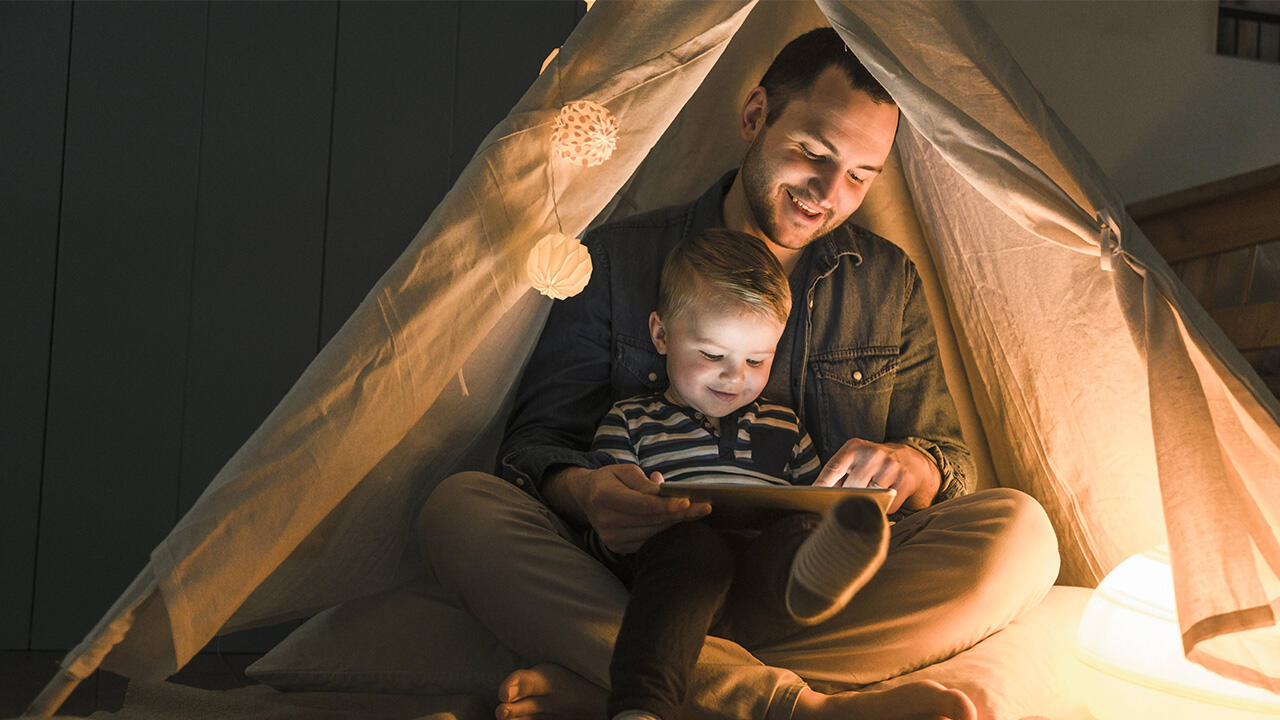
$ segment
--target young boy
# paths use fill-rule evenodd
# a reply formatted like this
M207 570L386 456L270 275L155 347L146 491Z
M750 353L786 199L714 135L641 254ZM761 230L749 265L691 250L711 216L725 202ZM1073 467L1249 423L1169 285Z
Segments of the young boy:
M710 229L681 241L666 258L660 282L659 306L650 316L650 334L657 351L667 357L668 388L664 392L630 398L616 403L600 425L592 445L619 461L637 464L657 482L678 482L708 475L729 476L776 485L811 485L821 468L815 450L793 410L758 397L768 381L775 349L784 329L791 302L788 280L777 258L756 237L727 229ZM870 579L885 557L888 536L886 519L874 501L854 497L837 505L825 520L808 513L781 513L764 528L727 528L717 525L714 512L707 520L680 523L655 535L633 555L616 555L588 532L587 546L631 587L631 595L613 652L608 713L614 720L676 719L690 674L708 632L748 643L769 641L831 617Z

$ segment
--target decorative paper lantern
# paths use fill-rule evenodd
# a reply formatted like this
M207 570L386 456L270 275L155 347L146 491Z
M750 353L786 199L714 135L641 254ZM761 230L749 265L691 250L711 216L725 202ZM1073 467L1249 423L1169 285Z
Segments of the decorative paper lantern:
M1174 604L1173 583L1167 548L1162 546L1128 558L1104 578L1087 603L1078 629L1077 650L1085 679L1082 691L1091 714L1098 720L1132 720L1151 717L1160 720L1238 720L1280 717L1280 696L1252 686L1224 678L1185 658Z
M592 271L592 264L588 250L577 238L553 232L541 239L530 253L527 263L527 273L532 286L543 294L558 300L576 295L586 286Z
M587 167L597 166L609 159L616 147L617 121L609 110L598 103L587 100L578 100L569 103L563 107L557 117L552 135L553 152L560 157Z

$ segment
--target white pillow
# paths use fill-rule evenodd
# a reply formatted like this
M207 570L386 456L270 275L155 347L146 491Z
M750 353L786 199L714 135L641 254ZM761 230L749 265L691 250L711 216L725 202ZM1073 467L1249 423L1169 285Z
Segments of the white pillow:
M245 670L248 676L280 691L333 691L447 695L475 695L487 701L495 700L498 683L514 670L528 665L467 613L451 605L436 584L423 579L388 592L344 603L313 616Z

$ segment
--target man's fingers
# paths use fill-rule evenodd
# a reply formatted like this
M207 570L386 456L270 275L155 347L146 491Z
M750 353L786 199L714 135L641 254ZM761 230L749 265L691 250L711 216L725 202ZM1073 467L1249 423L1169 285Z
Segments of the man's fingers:
M627 464L608 466L605 470L610 471L619 482L627 488L643 494L656 495L661 482L661 475L655 471L651 476L646 476L639 466Z
M597 521L604 520L602 513L617 517L616 523L645 527L700 516L705 513L696 510L690 515L691 504L687 498L663 497L658 494L662 481L661 473L655 472L648 477L636 465L616 465L603 468L618 482L604 485L595 502Z
M843 445L828 461L821 470L818 477L814 482L814 486L824 486L829 487L850 484L846 482L841 482L850 472L854 466L858 455L859 447L852 439Z
M821 470L814 482L814 486L825 487L835 487L846 474L846 470L841 468L830 460Z

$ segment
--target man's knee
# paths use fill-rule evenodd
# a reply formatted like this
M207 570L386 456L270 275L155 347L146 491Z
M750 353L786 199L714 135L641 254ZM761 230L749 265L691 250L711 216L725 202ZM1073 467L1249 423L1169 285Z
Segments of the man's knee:
M989 560L1006 566L1006 573L1014 576L1023 582L1031 593L1042 592L1052 585L1058 575L1060 559L1055 531L1044 509L1039 502L1025 492L1010 488L994 488L974 495L984 497L984 508L999 525L990 551Z
M471 502L473 486L484 483L497 478L480 472L464 472L449 476L440 482L431 492L419 512L416 525L419 536L433 532L441 525L440 521L449 518L456 510L461 511Z
M461 547L476 528L475 518L491 517L493 508L502 504L508 495L522 492L496 476L481 472L463 472L446 477L430 494L420 510L415 525L415 532L423 557L428 559L439 553L455 553L464 551Z

